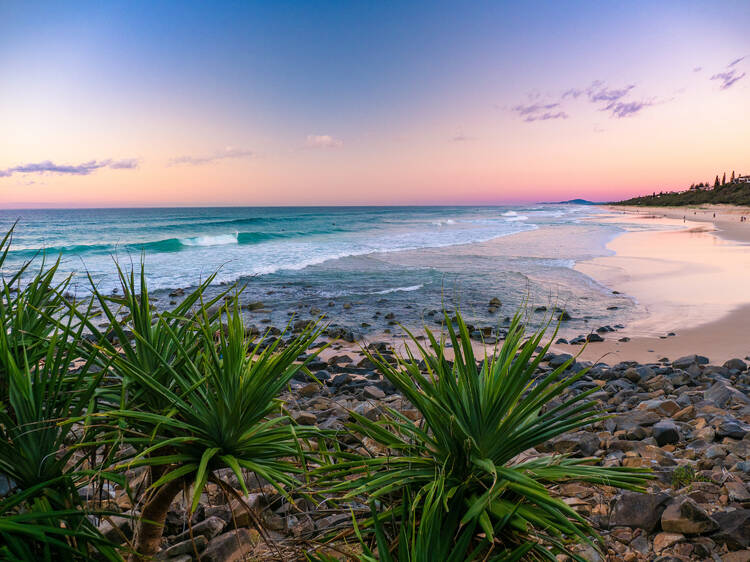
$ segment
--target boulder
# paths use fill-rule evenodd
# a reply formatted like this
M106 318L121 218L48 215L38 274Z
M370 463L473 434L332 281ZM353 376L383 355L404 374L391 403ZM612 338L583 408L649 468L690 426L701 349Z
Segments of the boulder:
M710 537L716 542L725 545L730 549L734 550L746 548L750 545L750 509L739 509L714 513L713 518L718 525L718 531Z
M735 502L746 502L750 501L750 493L744 482L737 480L727 480L724 484L729 500Z
M705 391L704 396L705 400L712 402L716 407L723 408L728 405L743 404L750 404L750 398L732 386L727 381L721 380L715 383Z
M200 552L204 550L208 543L208 539L204 536L200 535L194 537L194 539L189 538L181 541L161 551L157 554L156 559L161 560L169 559L182 555L191 554L196 551Z
M679 358L672 362L672 367L676 369L686 369L694 364L701 365L705 365L709 363L709 359L706 357L694 354Z
M732 358L734 359L730 359L723 364L723 367L730 369L734 369L738 371L743 372L747 370L747 365L742 359L736 358Z
M718 525L693 499L686 497L681 498L677 498L668 504L661 517L661 525L663 530L667 532L680 533L687 535L693 535L707 533L717 529Z
M317 422L317 417L314 413L306 411L302 411L294 416L296 422L301 425L315 425Z
M193 525L192 528L192 536L195 537L201 536L209 540L220 534L224 529L226 525L226 521L220 517L216 516L211 516L204 520ZM190 540L190 530L188 530L175 537L175 541Z
M376 386L372 385L364 386L363 393L364 397L368 399L380 400L385 398L385 393L381 389Z
M200 558L201 562L237 562L246 559L259 539L258 531L241 528L219 535L210 541Z
M562 354L558 354L553 356L549 361L549 367L556 368L561 366L569 360L574 357L570 354L564 353Z
M739 440L743 439L750 431L750 425L733 418L728 417L721 420L716 427L716 435L720 437L728 437Z
M680 434L678 426L672 420L663 420L653 425L653 435L656 441L659 446L676 443L680 441Z
M582 431L574 433L567 434L555 439L552 445L552 449L556 452L562 454L569 454L573 456L579 456L588 457L593 455L599 448L600 439L596 435L586 431Z
M610 527L619 526L624 526L643 529L650 533L657 528L663 511L667 503L671 498L667 493L650 494L634 492L624 492L617 498L610 517Z
M116 544L121 544L131 539L133 535L133 523L134 519L129 517L114 516L110 516L101 522L98 528L100 533L108 540Z
M675 533L661 532L654 536L653 543L653 548L656 553L658 553L680 542L684 541L685 536L679 533Z

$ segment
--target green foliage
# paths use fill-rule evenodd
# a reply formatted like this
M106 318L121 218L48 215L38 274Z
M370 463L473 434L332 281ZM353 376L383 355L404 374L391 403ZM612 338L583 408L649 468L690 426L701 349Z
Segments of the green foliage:
M136 423L147 437L128 438L127 442L136 446L141 452L125 466L161 466L169 468L152 487L157 488L178 478L189 479L193 489L192 509L196 508L201 494L210 476L219 468L231 468L244 486L241 468L253 471L281 489L294 483L289 473L300 472L299 466L285 458L298 456L297 436L311 429L295 428L287 416L281 415L276 396L303 365L294 361L320 334L311 326L300 336L282 348L278 340L264 348L247 337L238 303L234 300L222 310L227 323L223 328L215 323L202 306L198 315L190 321L194 329L190 341L183 340L183 333L172 330L163 317L159 319L170 349L174 349L178 358L177 367L162 357L160 367L170 375L161 380L139 362L122 355L113 356L113 368L144 393L160 397L167 406L160 410L121 409L110 413L118 418ZM138 331L133 334L148 350L150 346Z
M30 280L22 279L22 273L30 267L28 262L8 279L4 278L0 287L0 451L0 477L9 490L0 501L0 557L23 560L38 558L46 560L89 559L92 549L112 561L119 557L86 516L77 488L101 475L84 468L86 457L81 450L93 443L102 428L88 422L96 410L96 394L103 372L92 373L95 354L91 355L74 371L69 367L80 357L83 323L74 324L73 315L65 315L64 298L60 292L67 282L55 286L53 280L58 262L50 268L42 267ZM0 242L0 266L6 258L10 244L10 233Z
M561 434L587 426L605 417L587 397L596 390L566 394L567 390L586 373L566 373L570 361L540 378L535 374L549 343L535 356L545 332L541 330L524 341L525 329L518 314L513 320L501 348L477 364L464 320L457 314L458 332L447 315L445 319L450 345L427 330L431 351L411 337L428 371L425 376L411 351L393 367L381 357L370 356L381 372L419 412L423 418L418 423L391 409L377 422L353 413L352 431L377 443L387 454L347 455L337 464L320 469L332 491L343 493L345 498L365 497L383 502L385 509L378 517L385 521L401 510L406 497L417 521L444 522L458 516L454 539L475 525L477 530L464 552L488 552L510 558L517 548L532 544L528 557L566 551L568 541L591 542L596 535L588 522L548 491L547 486L569 481L581 481L639 490L647 474L643 469L596 467L594 460L535 454L534 448ZM402 549L399 529L413 519L401 517L391 538ZM364 524L382 535L379 525L370 521ZM448 361L447 350L452 349L454 360ZM377 539L382 551L383 539Z
M688 465L684 465L676 468L672 475L672 487L676 489L683 488L692 485L693 482L701 481L706 482L710 481L710 479L701 474L697 474L692 466Z
M709 204L723 204L743 206L750 206L750 183L734 183L734 176L729 183L714 183L714 187L710 189L702 184L697 188L693 187L689 190L678 192L664 192L646 196L636 197L611 204L634 206L695 206Z

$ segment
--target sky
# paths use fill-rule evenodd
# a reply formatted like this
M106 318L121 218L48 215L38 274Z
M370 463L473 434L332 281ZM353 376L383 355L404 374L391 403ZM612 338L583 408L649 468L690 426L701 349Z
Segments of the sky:
M602 201L688 186L731 171L750 172L750 2L633 1L629 2L248 2L40 2L0 0L0 208L234 205L485 204L562 200L579 197Z

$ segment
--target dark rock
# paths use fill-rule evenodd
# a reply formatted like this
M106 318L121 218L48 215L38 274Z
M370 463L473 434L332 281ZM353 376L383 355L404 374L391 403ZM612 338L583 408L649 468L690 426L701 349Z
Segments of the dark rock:
M211 540L200 558L201 562L238 562L245 559L251 552L253 547L258 541L258 534L245 528L241 528L220 535Z
M173 545L161 551L157 554L156 559L163 560L172 558L187 554L192 555L195 551L200 552L204 550L208 543L208 539L204 536L195 536L193 540L189 538Z
M734 369L738 371L743 372L747 370L747 364L741 359L737 358L733 358L725 362L722 366L728 369Z
M679 369L686 369L690 366L694 364L701 365L705 365L709 363L708 358L698 355L693 354L676 359L678 360L673 361L672 366Z
M693 499L686 497L678 498L668 504L661 517L661 524L664 531L690 535L707 533L715 530L719 527L716 521L711 518Z
M344 373L337 375L333 378L331 382L333 386L337 388L351 383L353 379L351 375L347 373Z
M558 354L553 356L549 361L549 366L555 368L562 366L564 363L573 358L571 354L562 353L564 354Z
M372 399L379 400L385 398L385 393L378 387L373 385L369 385L364 387L363 392L364 397L368 399Z
M624 526L643 529L648 532L654 531L657 527L667 503L671 498L667 493L648 494L635 492L624 492L616 501L610 517L610 527L617 526Z
M570 454L573 456L580 456L587 457L593 455L599 448L599 438L595 435L589 432L583 431L564 435L555 439L552 444L552 450L561 454Z
M719 437L729 437L733 439L742 440L750 431L750 425L733 418L723 418L716 427L716 435Z
M591 333L586 336L586 341L589 342L603 342L604 338L600 335L597 333Z
M653 435L659 446L676 443L680 441L680 434L678 426L672 420L663 420L653 425Z
M718 525L719 530L710 537L717 543L722 544L733 550L747 548L750 544L750 510L746 509L739 509L730 511L716 512L712 516Z
M750 398L732 386L726 381L718 381L705 391L704 398L708 401L713 402L718 408L723 408L728 405L743 404L750 404Z
M220 534L226 526L227 522L222 518L218 516L211 516L197 523L192 526L192 533L193 537L202 536L209 540ZM190 540L190 530L188 530L175 537L175 541Z

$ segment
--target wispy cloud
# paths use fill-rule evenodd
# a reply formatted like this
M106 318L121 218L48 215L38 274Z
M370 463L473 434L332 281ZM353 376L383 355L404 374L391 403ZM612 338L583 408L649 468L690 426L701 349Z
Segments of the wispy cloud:
M512 110L522 117L526 122L543 121L559 119L566 119L570 116L566 112L561 110L559 102L544 104L540 103L524 104L520 104L513 107Z
M226 147L225 149L217 151L210 155L195 156L191 155L186 155L173 158L169 161L170 165L202 165L222 160L229 159L249 158L255 155L253 151L231 147Z
M450 138L451 142L463 142L468 141L475 140L475 137L468 136L462 133L459 133Z
M734 60L727 65L728 68L730 68L736 65L742 61L747 57L745 55Z
M586 91L589 101L593 103L604 102L616 102L628 95L635 85L629 85L618 89L612 88L608 88L604 82L600 81L594 81Z
M133 169L137 168L139 163L138 159L127 159L119 160L107 159L102 161L93 160L76 165L58 164L48 160L36 163L28 163L0 170L0 177L9 177L15 174L45 174L78 175L82 176L88 175L102 168L119 169Z
M731 87L737 82L746 76L746 72L741 72L741 73L734 69L728 71L712 75L710 79L713 80L721 80L720 89L725 90Z
M736 66L746 58L744 55L730 62L727 66L725 71L714 74L710 77L710 80L715 81L720 81L719 89L725 90L730 88L740 80L746 76L746 73L739 70Z
M343 146L343 141L335 138L329 135L317 135L311 134L307 136L305 146L308 148L339 148Z
M535 95L529 95L529 103L516 105L511 109L528 122L558 119L568 119L570 115L566 106L574 100L582 99L598 106L600 111L609 112L611 117L618 118L630 117L640 112L644 108L655 104L653 100L626 100L634 89L635 85L631 84L620 87L610 87L604 81L596 80L586 87L573 87L562 92L558 98L546 102L534 101L539 97Z
M654 103L650 101L633 101L631 102L613 102L607 105L602 111L610 111L612 117L621 118L633 116L640 112L644 108L654 105Z
M694 73L700 72L704 69L703 68L702 66L696 66L698 67L694 67L693 70Z

